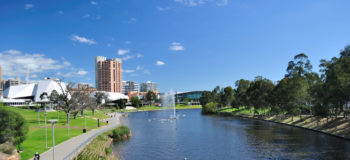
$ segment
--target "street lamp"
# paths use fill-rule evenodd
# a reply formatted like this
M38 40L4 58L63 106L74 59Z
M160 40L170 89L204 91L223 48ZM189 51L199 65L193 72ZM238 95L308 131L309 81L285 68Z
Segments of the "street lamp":
M68 128L68 138L69 136L69 126L70 120L69 113L67 113L67 118L68 116L67 120Z
M40 128L40 109L38 109L38 124Z
M44 113L45 119L45 136L46 142L45 140L46 143L45 144L46 148L48 148L47 141L47 128L46 121L46 117L48 114L49 113Z
M55 145L54 130L54 126L57 121L58 120L53 119L48 121L51 122L52 126L52 131L53 145L52 143L53 151L53 160L55 159Z
M83 133L86 133L86 113L83 111L84 114L85 124L83 131Z

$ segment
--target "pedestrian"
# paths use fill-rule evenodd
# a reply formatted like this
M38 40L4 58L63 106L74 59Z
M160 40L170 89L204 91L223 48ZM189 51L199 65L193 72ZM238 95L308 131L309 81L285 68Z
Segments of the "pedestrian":
M40 160L40 154L39 156L38 152L36 152L34 158L34 160Z

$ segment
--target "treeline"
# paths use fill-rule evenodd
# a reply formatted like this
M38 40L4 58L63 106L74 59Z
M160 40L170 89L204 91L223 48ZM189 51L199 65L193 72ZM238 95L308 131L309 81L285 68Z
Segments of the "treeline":
M350 112L348 108L350 97L350 46L346 46L340 53L340 57L334 57L330 60L321 59L320 64L320 75L312 70L312 66L307 55L303 53L296 55L292 61L288 62L285 77L275 83L268 79L258 76L252 81L241 79L235 82L235 90L230 86L223 88L217 87L210 91L204 91L200 100L200 102L203 107L202 113L213 113L224 107L244 107L248 109L254 110L254 114L259 114L257 110L267 111L262 114L271 114L296 115L309 114L315 116L326 117L347 116Z

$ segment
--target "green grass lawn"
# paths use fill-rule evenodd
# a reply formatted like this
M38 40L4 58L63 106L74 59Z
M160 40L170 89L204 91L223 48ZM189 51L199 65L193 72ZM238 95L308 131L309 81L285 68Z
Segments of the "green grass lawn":
M133 112L138 110L139 111L152 111L165 109L165 108L152 105L147 105L136 109L130 110L123 110L119 109L115 111L129 112ZM200 105L185 105L179 104L181 105L176 105L175 109L199 109L203 107ZM167 107L166 109L168 109Z
M236 114L247 115L253 115L255 110L254 108L248 109L244 107L234 108L228 107L230 108L227 108L219 109L218 112L227 112ZM259 109L256 111L260 114L267 113L269 109Z
M23 109L12 107L5 107L6 109L14 111L22 115L27 122L29 128L29 132L25 141L21 145L23 152L21 152L21 159L27 159L32 158L35 152L43 153L50 148L45 148L45 123L44 112L36 112L35 110ZM55 126L55 145L56 145L78 135L83 134L82 130L85 124L85 119L79 113L76 119L71 115L70 128L69 138L68 136L67 121L66 113L62 111L57 112L47 112L47 120L51 119L56 119L59 121ZM104 114L110 110L97 110L93 116L91 111L86 111L86 123L88 131L97 128L97 118L103 119L109 117ZM48 147L52 147L52 129L51 124L47 121L47 127ZM100 125L106 125L105 123L100 121ZM39 116L40 118L40 126L39 123Z

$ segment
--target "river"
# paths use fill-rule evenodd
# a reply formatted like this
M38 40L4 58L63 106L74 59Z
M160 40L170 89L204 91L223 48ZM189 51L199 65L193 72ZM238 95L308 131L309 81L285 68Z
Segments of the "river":
M129 160L217 160L235 159L237 160L264 159L328 159L350 159L350 142L342 139L319 133L307 130L269 122L231 117L209 116L201 115L199 108L192 110L178 110L177 114L181 117L175 121L167 119L172 111L159 111L130 113L130 117L124 119L122 122L130 128L133 134L130 139L122 142L113 143L111 146L115 155L120 159Z

